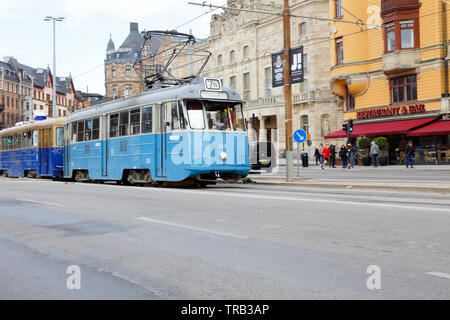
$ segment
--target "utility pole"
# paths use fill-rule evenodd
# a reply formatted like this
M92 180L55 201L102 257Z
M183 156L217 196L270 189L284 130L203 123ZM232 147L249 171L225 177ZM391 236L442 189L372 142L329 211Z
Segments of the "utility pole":
M55 38L55 27L56 21L63 21L64 17L57 17L57 18L50 16L46 16L44 20L44 21L48 21L52 20L53 22L53 91L52 112L52 117L55 118L56 116L56 59Z
M293 182L293 147L292 124L292 90L290 80L290 48L291 44L290 27L290 15L289 0L284 0L283 17L284 54L284 88L285 110L285 127L286 161L286 178L287 182Z

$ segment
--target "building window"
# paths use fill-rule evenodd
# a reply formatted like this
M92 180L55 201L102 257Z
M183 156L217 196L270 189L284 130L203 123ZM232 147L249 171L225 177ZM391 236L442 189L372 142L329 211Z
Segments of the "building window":
M308 58L307 54L303 54L303 71L305 74L308 70Z
M249 46L245 46L243 49L243 54L245 58L249 57Z
M401 38L401 48L404 49L413 48L415 47L414 40L414 22L410 21L412 22L401 22L400 24Z
M406 76L395 78L390 80L391 87L391 91L392 103L400 103L412 101L417 101L417 80L416 75L409 75L411 76Z
M236 76L232 76L231 78L230 76L230 88L235 89L236 89Z
M308 87L308 80L306 79L305 78L302 84L303 84L303 92L308 92L309 88Z
M335 17L338 18L342 18L343 16L342 0L336 0L335 3Z
M343 40L342 37L336 39L336 50L337 64L342 64L344 60Z
M236 54L234 50L233 49L230 53L230 62L233 63L234 63L236 58Z
M306 22L302 22L299 26L299 36L305 35L307 32L307 27Z
M113 65L111 69L111 71L112 77L116 77L116 66Z
M118 95L118 90L117 85L113 85L112 90L113 88L113 99L116 99Z
M218 55L217 59L217 63L220 67L223 63L223 57L220 53L220 55Z
M130 84L131 85L127 85L126 84L125 89L124 95L127 96L131 96L132 94L132 85Z
M131 76L131 66L130 65L126 65L126 76L129 77Z
M386 26L385 31L386 29L386 41L387 41L386 45L387 51L391 51L395 50L396 46L396 40L395 25L393 24Z
M265 75L264 81L265 97L271 97L272 95L271 89L272 83L272 71L271 67L267 67L269 68L265 68L264 77Z
M346 103L347 111L352 110L355 108L355 96L351 94L349 89L347 86L347 92Z
M304 130L305 132L309 132L309 124L308 115L302 115L301 118L301 125L300 123L302 130Z
M244 85L244 100L250 100L250 73L246 72L248 73L244 73L243 77Z

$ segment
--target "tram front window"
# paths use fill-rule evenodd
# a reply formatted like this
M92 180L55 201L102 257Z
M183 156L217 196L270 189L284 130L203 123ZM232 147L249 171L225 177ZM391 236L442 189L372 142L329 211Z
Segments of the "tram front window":
M205 102L205 108L207 121L208 129L215 130L231 130L231 128L228 110L228 105L219 103L211 102Z
M188 102L187 104L187 108L190 127L193 129L203 129L205 128L203 115L203 110L201 102Z

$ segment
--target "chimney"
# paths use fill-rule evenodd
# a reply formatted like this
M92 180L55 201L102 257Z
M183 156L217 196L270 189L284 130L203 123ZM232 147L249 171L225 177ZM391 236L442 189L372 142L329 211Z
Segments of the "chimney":
M138 23L134 22L130 22L130 33L139 33L138 27Z

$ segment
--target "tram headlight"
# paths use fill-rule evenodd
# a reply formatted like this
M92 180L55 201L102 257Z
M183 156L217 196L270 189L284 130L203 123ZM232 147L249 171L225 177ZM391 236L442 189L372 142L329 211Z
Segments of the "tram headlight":
M227 153L226 152L222 152L220 153L220 157L222 160L226 160L227 156Z

